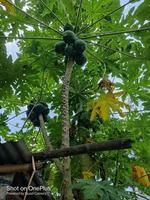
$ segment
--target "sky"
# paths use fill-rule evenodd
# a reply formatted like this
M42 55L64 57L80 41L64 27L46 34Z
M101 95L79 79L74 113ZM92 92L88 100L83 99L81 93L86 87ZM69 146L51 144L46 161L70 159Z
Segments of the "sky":
M16 41L15 40L12 42L7 42L6 45L7 54L8 56L11 55L14 62L17 58L17 54L19 53L19 48Z
M134 8L134 10L132 14L134 13L140 4L144 2L144 0L136 0L138 1L131 4L129 4L126 6L125 7L123 11L124 18L127 16L129 11L133 8ZM128 0L120 0L120 4L123 5L128 2L130 1Z

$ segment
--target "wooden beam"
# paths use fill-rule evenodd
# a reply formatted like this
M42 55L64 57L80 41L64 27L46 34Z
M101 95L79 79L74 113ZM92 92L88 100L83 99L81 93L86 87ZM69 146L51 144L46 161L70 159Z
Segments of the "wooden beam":
M33 171L33 169L32 164L28 164L30 163L26 164L17 164L9 165L11 164L7 165L0 165L0 174L6 174L20 172L28 172ZM39 169L43 167L43 164L41 163L36 163L36 169Z
M131 148L132 141L129 139L117 139L119 140L114 140L101 142L90 144L84 144L61 149L44 152L36 153L32 154L32 155L36 161L39 160L43 161L46 160L50 160L54 158L64 157L76 155L89 153L101 151L108 151L113 150L126 149Z

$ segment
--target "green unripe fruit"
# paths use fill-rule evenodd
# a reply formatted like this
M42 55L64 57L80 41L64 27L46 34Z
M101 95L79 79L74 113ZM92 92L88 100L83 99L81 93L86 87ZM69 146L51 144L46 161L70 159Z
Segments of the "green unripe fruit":
M36 104L35 104L31 102L28 106L28 108L27 113L26 111L27 116L33 124L35 126L40 126L39 115L42 115L43 117L44 122L46 122L48 118L49 109L47 104L44 102L39 102Z
M34 104L35 103L30 103L27 107L28 110L31 110L33 108Z
M64 42L68 44L74 43L76 39L76 37L74 33L75 32L73 32L69 30L68 30L64 32L63 37Z
M74 48L78 54L82 54L86 48L86 44L83 40L79 39L75 41L74 44Z
M65 49L65 55L68 57L73 57L74 55L74 49L72 45L67 45Z
M55 51L56 53L64 55L65 54L65 50L66 44L64 41L61 41L56 43L54 49L55 47Z
M74 27L70 24L66 23L64 27L64 31L70 30L71 31L75 30L74 29Z
M40 103L38 103L38 105L37 103L34 109L34 110L38 116L39 115L42 114L44 109L45 109L45 106Z
M35 127L40 127L40 122L38 118L35 118L32 122Z
M87 61L86 56L83 54L76 54L74 58L74 59L76 63L77 64L81 66L83 66Z

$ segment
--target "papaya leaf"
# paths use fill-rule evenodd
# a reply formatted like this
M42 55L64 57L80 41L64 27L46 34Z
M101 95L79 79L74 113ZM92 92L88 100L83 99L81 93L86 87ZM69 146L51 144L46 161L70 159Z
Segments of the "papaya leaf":
M104 120L104 121L108 121L109 119L110 113L111 111L116 112L118 112L121 117L124 117L125 115L122 110L121 108L125 108L124 107L129 110L131 110L130 109L129 105L117 99L117 97L119 97L123 95L125 93L122 91L114 93L110 91L108 93L101 95L98 99L93 101L90 103L89 104L89 109L92 110L91 115L91 116L90 120L92 121L96 120L97 115L98 116Z

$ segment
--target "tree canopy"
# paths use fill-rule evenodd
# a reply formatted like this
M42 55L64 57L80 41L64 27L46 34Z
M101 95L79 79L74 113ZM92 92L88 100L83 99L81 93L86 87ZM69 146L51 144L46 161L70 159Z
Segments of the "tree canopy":
M60 41L63 41L64 30L64 26L68 24L72 25L76 38L83 40L86 44L85 54L87 61L83 66L73 63L73 69L70 81L69 92L69 114L70 122L68 126L70 142L70 146L88 143L123 138L128 138L134 141L132 149L126 150L110 151L71 157L71 168L72 186L75 196L80 191L82 197L75 197L76 199L84 198L85 200L108 199L138 199L134 192L132 192L133 198L123 189L130 187L137 188L143 193L150 194L148 179L150 171L150 127L149 123L150 119L150 14L150 4L149 0L132 1L116 0L55 0L51 1L47 0L19 0L21 1L0 0L0 106L1 110L0 119L0 138L6 141L23 139L29 147L30 151L34 152L45 151L45 146L43 137L38 128L33 125L22 113L25 113L30 102L46 102L50 110L48 120L45 124L48 134L49 139L54 149L61 148L62 140L62 111L61 107L62 99L62 87L67 65L66 56L59 54L55 52L55 44ZM61 192L62 176L59 170L52 164L46 167L43 171L43 177L47 182L51 188L53 194L56 200ZM7 54L6 43L15 41L20 50L15 61L11 56ZM141 172L145 173L143 180L136 175L135 171ZM12 118L16 120L11 123Z

